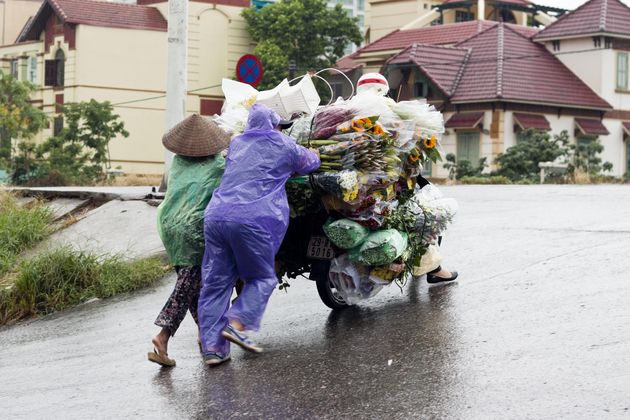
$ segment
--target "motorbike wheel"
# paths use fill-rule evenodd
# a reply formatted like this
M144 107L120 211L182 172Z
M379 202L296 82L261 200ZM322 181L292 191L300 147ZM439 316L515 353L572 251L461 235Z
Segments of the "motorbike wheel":
M316 281L317 290L320 298L325 305L334 310L339 310L347 308L349 306L337 291L331 281L329 280L327 275L318 275L315 281Z

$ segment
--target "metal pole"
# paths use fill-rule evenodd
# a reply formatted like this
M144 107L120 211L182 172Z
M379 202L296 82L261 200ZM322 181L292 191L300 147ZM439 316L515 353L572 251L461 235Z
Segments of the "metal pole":
M485 0L478 0L477 9L478 15L477 20L485 20Z
M2 20L2 39L0 43L0 45L5 45L6 22L6 0L0 0L0 2L3 6L3 10L2 15L3 13Z
M187 87L187 34L188 12L188 0L169 0L168 25L168 53L166 99L166 130L170 129L186 117ZM168 180L168 174L173 157L171 152L165 150L165 170L160 191L165 191Z

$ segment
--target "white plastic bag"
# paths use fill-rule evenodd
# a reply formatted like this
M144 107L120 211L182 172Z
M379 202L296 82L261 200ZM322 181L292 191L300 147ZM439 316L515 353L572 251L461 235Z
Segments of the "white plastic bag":
M378 284L370 278L370 272L369 268L351 261L347 254L343 254L332 261L329 273L329 278L335 287L337 291L343 298L346 303L353 304L370 298L377 294L382 288L384 284Z
M419 277L434 270L439 267L443 259L441 254L437 245L429 245L427 251L421 258L419 266L413 266L413 277Z

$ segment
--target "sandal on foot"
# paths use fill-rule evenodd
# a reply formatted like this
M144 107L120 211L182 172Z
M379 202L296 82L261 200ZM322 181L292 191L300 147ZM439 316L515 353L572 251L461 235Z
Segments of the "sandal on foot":
M176 361L168 357L167 353L160 353L155 347L153 352L149 352L147 355L149 361L153 362L165 367L172 367L176 366Z
M232 358L229 354L225 356L222 356L221 354L214 352L208 352L203 354L203 359L205 364L209 366L216 366L226 362L230 360Z
M238 345L244 349L254 353L260 353L264 350L259 346L245 334L242 332L237 330L230 325L229 325L222 331L222 336L231 342Z
M437 273L443 269L439 265L436 269L428 273L427 274L427 282L431 284L435 284L445 282L454 281L458 276L458 272L454 271L451 272L451 276L446 278L444 277L440 277L433 275L433 274Z

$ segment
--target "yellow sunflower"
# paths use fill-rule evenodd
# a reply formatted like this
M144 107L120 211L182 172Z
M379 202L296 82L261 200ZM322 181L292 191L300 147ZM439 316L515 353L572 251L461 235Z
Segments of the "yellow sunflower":
M424 139L423 143L425 148L430 149L431 149L435 148L437 144L437 140L435 136L433 134L430 138Z

